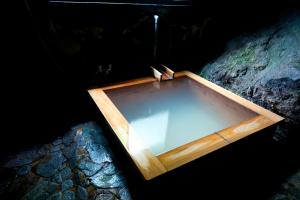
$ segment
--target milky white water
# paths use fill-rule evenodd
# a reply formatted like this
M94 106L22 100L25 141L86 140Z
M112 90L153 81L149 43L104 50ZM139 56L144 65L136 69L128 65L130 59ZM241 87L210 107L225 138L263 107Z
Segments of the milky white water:
M132 86L123 87L118 89L106 90L105 92L112 101L124 116L133 128L135 133L140 140L144 148L150 148L155 155L159 155L182 145L198 139L251 118L257 115L257 114L202 85L186 77L178 78L171 81L146 83Z

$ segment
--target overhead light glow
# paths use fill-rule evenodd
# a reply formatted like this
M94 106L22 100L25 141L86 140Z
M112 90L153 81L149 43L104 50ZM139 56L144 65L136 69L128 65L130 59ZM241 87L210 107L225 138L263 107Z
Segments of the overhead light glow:
M158 15L154 15L155 22L157 22L157 21L159 17Z

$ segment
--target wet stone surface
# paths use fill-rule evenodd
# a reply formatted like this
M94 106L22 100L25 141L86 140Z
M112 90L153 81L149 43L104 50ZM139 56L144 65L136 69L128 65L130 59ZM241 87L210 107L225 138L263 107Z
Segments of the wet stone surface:
M77 195L78 199L83 200L87 200L88 198L88 193L86 189L80 186L78 186L77 189Z
M109 148L100 128L93 121L75 126L65 135L56 139L51 143L36 147L18 154L12 157L0 166L5 170L0 170L0 177L9 177L1 181L0 186L0 199L14 199L35 200L39 199L60 200L71 200L75 199L84 200L92 199L103 200L124 200L130 200L131 197L124 178L122 174L117 168L114 163L112 154ZM10 170L9 176L1 173L6 173Z
M57 173L59 169L63 167L63 163L67 160L66 159L61 152L56 152L52 153L48 156L42 161L37 165L36 172L39 175L45 177L50 177Z
M284 182L281 186L281 187L273 196L270 200L296 200L300 199L300 170L291 176L286 180Z

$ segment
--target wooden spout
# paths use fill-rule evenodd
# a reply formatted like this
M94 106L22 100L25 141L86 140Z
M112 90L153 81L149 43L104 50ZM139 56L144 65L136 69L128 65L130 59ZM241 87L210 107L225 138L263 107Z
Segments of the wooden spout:
M175 77L174 76L175 72L164 65L159 66L159 69L157 69L151 66L150 69L151 67L153 75L158 81L171 80Z

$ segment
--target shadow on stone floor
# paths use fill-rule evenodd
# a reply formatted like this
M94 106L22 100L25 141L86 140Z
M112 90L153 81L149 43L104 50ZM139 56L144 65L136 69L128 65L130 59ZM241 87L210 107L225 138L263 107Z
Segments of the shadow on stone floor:
M300 188L299 164L296 150L290 146L279 144L269 138L269 134L273 129L255 135L203 157L154 179L149 181L145 181L120 143L114 136L108 126L99 127L94 121L75 126L66 134L45 145L40 145L22 152L13 156L1 165L0 172L1 179L0 186L1 199L94 199L98 200L135 199L139 200L166 199L218 199L222 198L229 199L253 199L294 200L298 199Z
M276 199L276 195L281 194L281 185L286 183L300 168L296 149L290 145L280 144L270 138L270 134L275 130L271 127L265 131L242 140L201 158L153 179L149 181L145 181L137 175L133 166L127 165L126 174L132 175L128 180L128 184L131 189L133 199L140 199L144 200L157 199L209 199L228 199L259 200ZM295 200L299 193L299 187L293 187L289 183L289 189L286 191L289 197L284 200L291 199Z
M40 145L22 152L13 156L1 165L1 169L0 174L1 178L0 189L1 199L96 199L109 199L114 200L119 199L130 200L131 196L127 187L125 179L122 173L114 163L114 157L107 142L102 133L102 131L96 123L92 122L88 122L74 127L67 133L63 137L59 137L49 144Z

